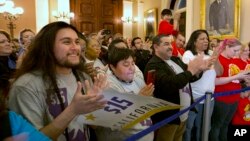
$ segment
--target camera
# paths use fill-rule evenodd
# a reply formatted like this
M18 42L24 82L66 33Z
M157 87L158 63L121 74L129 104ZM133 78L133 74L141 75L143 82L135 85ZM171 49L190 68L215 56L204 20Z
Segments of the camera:
M103 35L107 35L111 34L111 30L105 29L104 29L101 34Z

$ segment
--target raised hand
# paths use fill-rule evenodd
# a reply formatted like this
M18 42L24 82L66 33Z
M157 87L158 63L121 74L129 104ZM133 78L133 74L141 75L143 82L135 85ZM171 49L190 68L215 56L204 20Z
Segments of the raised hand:
M145 86L140 90L139 95L148 96L152 96L155 88L154 87L154 86L151 82L150 84Z
M219 46L217 46L213 49L213 53L212 56L219 56L222 52L223 50L224 52L225 46L223 46L220 42Z
M205 60L204 69L205 70L206 70L212 67L214 63L218 60L218 57L216 56L211 56L210 58Z
M97 78L95 78L95 82L94 83L91 87L87 79L85 82L86 90L86 95L83 95L81 91L82 87L82 83L78 82L78 86L75 94L72 101L69 106L71 106L74 113L78 115L79 114L84 114L95 111L96 110L104 108L104 107L107 102L102 94L103 90L107 87L107 79L106 75L101 75Z
M87 92L89 89L89 92L96 93L100 93L98 94L102 93L102 91L108 87L107 76L107 75L102 73L100 74L96 77L94 78L94 82L93 87L90 87L88 83L88 87L86 84L87 88Z
M174 18L173 16L174 20L175 20L179 21L181 16L181 14L179 13L174 13Z
M90 75L92 79L93 80L97 75L97 71L94 69L93 64L94 66L94 62L89 62L91 63L85 63L84 66L86 73Z
M204 64L203 56L205 55L199 55L196 57L192 60L191 59L188 65L188 69L186 69L192 73L192 75L193 75L197 74L201 72L201 65L203 68L204 66L203 67Z
M105 35L104 36L103 31L106 29L101 29L97 34L96 39L99 41L104 39Z
M105 65L105 66L96 70L97 72L97 77L98 77L100 73L106 74L109 68L108 65Z

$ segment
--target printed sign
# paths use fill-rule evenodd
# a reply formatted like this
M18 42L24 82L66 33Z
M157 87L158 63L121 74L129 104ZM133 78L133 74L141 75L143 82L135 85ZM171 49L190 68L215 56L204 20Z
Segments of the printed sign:
M104 96L108 101L108 102L105 108L98 110L94 112L90 113L84 115L85 120L84 118L86 124L108 127L114 130L128 129L129 128L141 121L146 119L154 114L165 110L178 109L182 106L175 104L159 99L152 97L143 96L126 93L121 93L112 89L109 89L104 91Z

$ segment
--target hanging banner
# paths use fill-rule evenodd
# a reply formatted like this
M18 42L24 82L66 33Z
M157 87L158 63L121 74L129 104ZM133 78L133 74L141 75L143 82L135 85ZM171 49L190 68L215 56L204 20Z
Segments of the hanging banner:
M105 90L103 94L106 100L108 101L106 107L104 108L91 113L85 114L84 117L85 123L87 124L99 126L108 127L114 130L118 130L127 129L144 120L156 113L166 110L178 109L182 106L175 104L157 98L137 95L126 93L121 93L112 89L107 89L109 90Z

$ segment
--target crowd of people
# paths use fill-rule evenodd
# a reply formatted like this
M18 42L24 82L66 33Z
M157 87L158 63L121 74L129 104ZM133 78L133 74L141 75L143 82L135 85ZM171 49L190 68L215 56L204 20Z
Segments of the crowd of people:
M210 39L207 31L202 29L193 31L186 43L185 35L178 31L179 14L172 15L172 10L164 9L161 14L162 20L159 26L159 34L152 38L143 39L142 37L126 38L119 33L112 35L103 29L95 33L84 35L73 26L61 21L46 24L37 34L30 29L25 29L20 32L19 40L11 38L6 31L0 29L0 134L0 140L53 140L68 141L73 140L96 141L121 141L171 116L188 107L193 103L197 101L208 92L214 93L232 90L238 90L250 86L250 65L249 52L250 44L243 44L237 39L232 38L221 40L216 38ZM83 115L104 108L107 102L102 92L109 88L124 93L158 98L183 106L179 109L169 110L157 113L126 130L117 131L110 128L85 124ZM228 141L228 127L234 127L250 126L250 93L247 91L237 94L212 98L209 116L211 120L209 140L216 141ZM194 108L153 132L146 135L139 140L143 141L201 141L204 101L200 101ZM149 74L154 69L154 81L146 84ZM170 19L174 19L174 24L170 23Z

